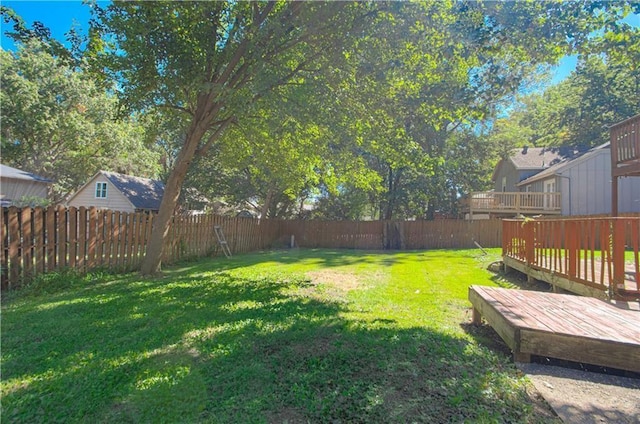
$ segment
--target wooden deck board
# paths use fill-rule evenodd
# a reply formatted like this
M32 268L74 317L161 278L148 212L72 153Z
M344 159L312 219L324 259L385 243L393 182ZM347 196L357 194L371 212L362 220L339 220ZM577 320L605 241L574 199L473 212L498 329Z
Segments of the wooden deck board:
M616 332L624 337L631 338L637 333L640 326L640 317L637 313L633 314L619 313L620 309L616 307L608 308L598 308L601 301L591 298L583 299L582 297L574 296L577 299L571 301L571 305L575 307L574 312L579 320L581 314L591 322L600 322L600 328L604 331L611 333L610 328L606 328L601 324L623 322L624 324L617 327Z
M526 358L530 355L546 356L632 371L640 373L640 312L637 305L630 305L628 309L622 309L608 302L592 298L569 295L479 286L472 286L469 291L469 299L473 306L498 333L513 351L516 358Z
M525 317L523 321L526 328L534 328L543 329L550 333L556 333L569 334L590 337L606 336L605 332L584 324L583 320L576 320L567 314L562 320L558 320L559 313L569 314L570 310L564 306L564 297L558 298L552 295L544 305L539 305L531 303L525 292L517 290L500 291L497 297L504 307L512 307L521 310ZM504 303L504 299L511 299L509 304ZM539 324L543 324L542 328Z
M543 307L548 311L563 314L576 330L569 330L570 334L579 335L590 337L609 337L623 342L633 334L627 331L627 326L619 327L617 332L612 333L610 328L603 326L602 324L611 320L617 321L624 318L608 308L604 310L598 307L602 301L596 299L567 295L554 296L549 296L545 299L553 307ZM585 333L580 333L581 329Z

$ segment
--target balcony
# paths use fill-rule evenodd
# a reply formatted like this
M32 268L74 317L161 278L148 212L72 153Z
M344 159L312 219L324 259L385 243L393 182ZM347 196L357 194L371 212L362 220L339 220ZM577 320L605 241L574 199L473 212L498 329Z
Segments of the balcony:
M612 161L612 177L627 176L640 176L640 114L616 124L610 128L610 134Z
M489 214L490 216L509 215L513 216L518 214L527 215L557 215L561 214L561 193L557 192L472 192L465 201L464 210L469 214L469 218L472 219L474 214Z

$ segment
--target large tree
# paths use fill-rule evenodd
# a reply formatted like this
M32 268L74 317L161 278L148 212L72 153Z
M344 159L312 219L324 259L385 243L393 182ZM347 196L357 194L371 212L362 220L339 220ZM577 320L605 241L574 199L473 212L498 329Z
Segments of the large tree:
M303 2L115 2L99 15L95 25L112 44L103 62L121 87L123 103L133 109L174 111L183 115L184 126L175 145L176 158L168 176L165 194L141 272L148 274L159 271L163 244L172 214L191 163L211 150L231 127L238 125L256 110L255 103L271 95L277 107L278 88L290 84L305 84L322 72L335 90L333 101L326 107L333 110L337 129L330 128L336 140L346 140L349 133L366 157L388 166L381 178L386 187L403 187L403 177L415 174L416 168L405 170L409 158L423 170L440 176L447 151L447 139L455 128L467 126L494 113L500 102L513 93L541 64L554 63L563 55L581 47L590 33L630 11L625 3L578 1L564 3L540 2L446 2L428 1L411 3ZM438 178L428 182L428 208L432 213L436 205L431 199L443 191ZM259 143L277 143L288 138L269 134ZM387 204L384 216L391 217L396 206ZM386 202L398 200L397 193L387 192ZM314 123L304 123L300 128L314 128Z
M477 124L496 115L497 111L528 83L538 81L538 75L545 65L553 64L565 54L584 48L589 33L628 11L623 3L613 4L586 2L460 2L394 3L374 21L368 32L358 39L356 47L350 56L355 72L337 97L340 104L349 104L353 137L362 139L364 154L373 169L379 172L383 190L375 199L379 204L381 218L420 216L431 218L436 210L451 209L452 201L465 184L454 167L462 163L474 167L473 161L458 160L453 154L481 149L466 149L455 143L466 143ZM481 169L484 163L475 164Z
M95 84L92 75L74 66L67 60L54 56L50 45L35 38L25 39L15 52L0 51L0 65L2 72L0 79L0 101L2 108L0 119L2 156L4 162L49 178L53 180L53 197L56 201L85 182L93 174L101 169L152 177L157 175L157 154L145 144L144 124L133 115L117 120L117 99Z
M582 151L609 141L609 126L640 112L640 92L637 88L640 78L638 70L598 54L580 57L575 71L559 84L548 87L545 91L529 95L521 99L521 106L512 112L509 117L498 120L493 127L491 138L503 146L502 155L506 154L512 148L525 145L564 147Z
M175 163L168 177L164 195L141 270L144 275L160 271L163 245L184 179L194 158L205 153L251 104L277 87L287 83L317 64L340 58L346 33L358 33L367 4L339 2L235 2L115 2L102 11L96 25L116 43L104 62L123 88L123 98L128 106L139 109L164 108L182 112L188 117Z

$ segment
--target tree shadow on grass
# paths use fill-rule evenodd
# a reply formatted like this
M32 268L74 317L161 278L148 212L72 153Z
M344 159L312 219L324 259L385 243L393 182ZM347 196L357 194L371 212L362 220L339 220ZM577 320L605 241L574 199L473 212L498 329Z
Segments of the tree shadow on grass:
M124 280L86 290L70 291L49 302L42 298L10 305L4 312L2 331L3 421L10 422L402 422L525 421L531 416L526 396L508 359L463 338L428 328L397 328L392 320L367 322L346 318L350 305L300 294L306 280L283 281L273 277L240 277L217 271L206 276L175 275L170 281Z
M552 291L551 285L545 282L533 279L529 280L525 274L515 270L510 270L508 274L501 270L497 272L494 272L491 280L498 286L504 288L527 290L535 291L548 292Z

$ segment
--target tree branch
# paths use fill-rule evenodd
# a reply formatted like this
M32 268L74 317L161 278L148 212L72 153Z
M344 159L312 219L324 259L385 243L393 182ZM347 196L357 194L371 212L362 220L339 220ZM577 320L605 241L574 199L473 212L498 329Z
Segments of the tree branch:
M160 104L156 107L166 109L172 109L180 111L186 113L191 116L193 117L194 116L194 112L190 109L175 105L169 104Z
M219 122L219 126L201 147L196 150L195 156L203 156L207 154L213 144L222 134L228 126L230 124L235 120L233 116Z

